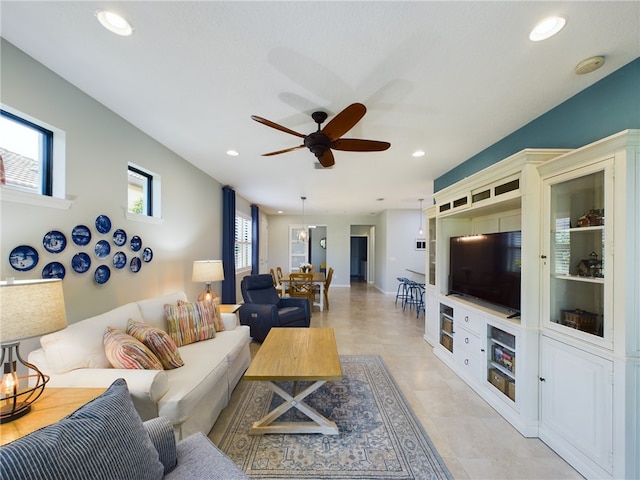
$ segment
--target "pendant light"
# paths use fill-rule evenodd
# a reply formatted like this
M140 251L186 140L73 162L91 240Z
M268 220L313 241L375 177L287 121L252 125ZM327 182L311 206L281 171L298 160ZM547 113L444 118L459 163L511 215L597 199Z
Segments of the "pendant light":
M302 229L299 230L297 236L299 242L303 242L303 243L307 242L308 238L308 231L305 220L305 211L304 206L306 198L307 197L303 196L301 197L300 197L302 201L302 217L303 224Z
M420 198L422 199L419 199L420 205L420 209L419 213L420 217L420 225L418 233L419 236L420 234L421 238L424 234L423 228L422 221L423 214L422 203L424 199Z

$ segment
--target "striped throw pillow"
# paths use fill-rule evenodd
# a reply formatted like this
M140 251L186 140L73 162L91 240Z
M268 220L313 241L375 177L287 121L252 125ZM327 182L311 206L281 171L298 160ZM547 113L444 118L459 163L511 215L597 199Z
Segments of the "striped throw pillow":
M3 446L0 450L0 479L29 480L38 479L59 480L80 479L105 480L116 479L161 480L165 469L132 401L125 381L119 378L102 395L91 401L57 423L43 428Z
M164 331L158 328L129 319L127 326L127 333L145 345L161 362L165 370L169 370L183 366L184 362L176 345L172 338Z
M163 370L162 364L154 354L142 343L130 335L120 330L115 329L111 327L107 327L104 332L103 339L106 357L114 368L131 369L140 369Z
M215 337L216 331L214 322L209 309L203 308L193 303L183 303L180 305L165 304L164 309L167 322L167 331L178 347L205 340Z
M205 317L207 319L207 323L212 321L214 323L216 332L224 331L224 322L223 324L220 311L219 302L217 301L206 300L200 301L200 300L196 302L196 307L200 315ZM190 303L184 300L178 300L178 305L182 305Z

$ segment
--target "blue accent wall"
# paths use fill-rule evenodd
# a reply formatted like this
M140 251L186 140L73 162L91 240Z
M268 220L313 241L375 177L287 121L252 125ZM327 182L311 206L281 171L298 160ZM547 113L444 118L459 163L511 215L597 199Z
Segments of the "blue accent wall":
M438 191L505 158L526 148L578 148L623 130L640 128L640 57L567 100L496 143L434 180L434 191Z

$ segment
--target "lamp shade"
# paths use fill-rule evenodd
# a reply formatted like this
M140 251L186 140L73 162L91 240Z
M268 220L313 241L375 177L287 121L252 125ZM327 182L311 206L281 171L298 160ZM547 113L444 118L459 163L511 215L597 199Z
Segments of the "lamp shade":
M67 326L63 291L61 278L51 280L31 280L7 282L0 282L0 343L5 344L54 332Z
M222 260L203 260L201 261L194 261L193 266L192 281L197 282L211 282L224 280L224 273Z

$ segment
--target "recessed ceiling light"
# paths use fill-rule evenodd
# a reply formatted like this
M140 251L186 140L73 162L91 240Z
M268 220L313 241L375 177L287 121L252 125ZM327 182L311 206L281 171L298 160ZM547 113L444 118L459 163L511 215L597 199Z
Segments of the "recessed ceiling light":
M549 17L537 24L531 32L528 38L532 41L541 41L550 38L562 30L566 23L565 17L555 16L553 17Z
M277 213L280 214L285 213L281 210L278 210Z
M234 150L227 150L226 153L227 155L232 156L238 156L239 154L240 153Z
M100 22L105 28L114 33L123 36L130 36L133 32L133 28L128 21L118 14L107 10L98 10L95 14Z
M412 153L412 156L418 158L416 157L421 157L425 155L425 152L421 150L417 150Z

